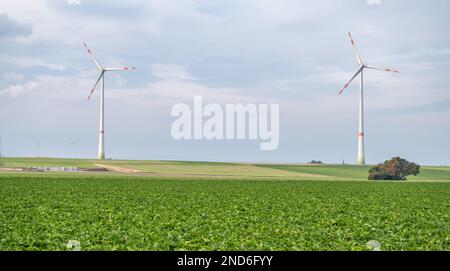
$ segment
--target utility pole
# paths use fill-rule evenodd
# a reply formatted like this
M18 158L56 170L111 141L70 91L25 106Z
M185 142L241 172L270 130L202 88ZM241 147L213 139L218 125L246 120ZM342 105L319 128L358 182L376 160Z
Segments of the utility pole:
M0 158L2 158L2 136L0 136Z

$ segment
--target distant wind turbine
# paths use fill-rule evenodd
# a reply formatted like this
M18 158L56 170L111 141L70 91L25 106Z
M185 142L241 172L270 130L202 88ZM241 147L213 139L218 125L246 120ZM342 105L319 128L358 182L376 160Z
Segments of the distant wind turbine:
M135 67L131 67L109 68L103 68L99 63L92 52L83 41L83 44L89 54L100 72L99 76L92 89L87 99L90 99L97 85L101 80L101 91L100 114L100 126L99 137L98 160L105 160L104 141L104 85L105 87L104 81L104 77L106 72L113 71L122 71L126 70L137 69Z
M78 141L75 141L67 143L70 145L73 145L75 149L75 157L73 158L78 158Z
M36 138L37 137L32 137L32 140L34 140L36 144L36 157L39 158L40 156L40 139Z
M364 69L368 69L379 70L388 72L399 73L399 71L393 69L387 68L380 68L367 65L362 62L360 55L357 49L356 45L350 32L349 31L349 36L355 53L357 62L359 66L358 70L356 72L353 76L344 87L340 90L339 94L342 94L343 92L358 75L360 75L360 95L359 116L359 120L358 143L358 150L357 165L365 165L364 140L364 117L363 84L363 73Z

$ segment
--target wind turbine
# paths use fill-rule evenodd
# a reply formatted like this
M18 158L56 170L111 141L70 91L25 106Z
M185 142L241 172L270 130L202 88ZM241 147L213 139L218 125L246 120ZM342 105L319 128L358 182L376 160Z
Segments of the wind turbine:
M97 60L92 52L83 41L83 44L89 54L100 72L99 76L92 89L87 99L88 100L90 99L95 89L99 82L101 82L101 91L100 114L100 122L99 139L98 160L105 160L104 141L104 96L105 78L105 73L111 71L124 71L133 69L137 69L135 67L131 67L109 68L105 68L101 66Z
M73 145L75 149L75 157L74 157L75 159L78 158L78 141L75 141L67 143L70 145Z
M36 144L36 151L37 151L36 153L36 157L39 158L40 156L40 139L36 138L37 137L32 137L32 140L34 140Z
M358 152L357 165L365 165L364 140L364 101L363 96L364 92L363 83L363 75L364 69L368 69L379 70L388 72L399 73L399 71L393 69L387 68L380 68L367 65L362 62L360 55L357 49L356 45L350 32L348 33L349 37L356 56L357 63L359 67L355 74L353 76L340 91L339 94L342 94L343 92L358 75L360 75L360 94L359 115L359 119L358 142Z

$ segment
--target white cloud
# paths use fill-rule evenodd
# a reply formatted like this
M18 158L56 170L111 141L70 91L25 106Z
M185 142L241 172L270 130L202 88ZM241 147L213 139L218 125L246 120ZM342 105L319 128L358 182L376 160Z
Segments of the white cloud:
M48 60L39 58L30 57L14 56L2 54L0 54L0 63L4 63L11 64L15 65L21 68L38 67L42 67L47 68L53 70L57 70L62 71L66 69L65 65L49 62Z
M16 21L8 16L8 14L0 13L0 38L22 37L27 37L31 35L32 33L32 25L30 24L23 24Z
M6 82L9 83L15 83L23 81L25 77L23 74L14 72L6 72L1 75L1 80Z
M114 75L110 77L113 79L113 80L116 86L121 87L125 87L127 85L128 81L124 76L117 74Z
M188 80L195 80L195 78L190 75L183 66L179 65L169 64L152 64L151 67L152 72L151 72L153 76L163 79Z
M120 88L108 89L108 94L112 99L125 100L131 103L143 103L152 104L156 103L163 106L169 107L177 103L184 102L192 102L194 96L202 96L206 102L222 104L231 103L249 103L262 102L266 103L271 102L277 102L276 100L260 95L256 96L252 96L247 89L232 87L207 86L196 81L186 80L181 80L169 78L165 78L155 82L149 83L144 87L138 88L130 88L126 89Z
M366 0L367 4L372 5L381 5L382 3L382 1L380 0Z
M6 88L2 90L0 90L0 95L3 96L10 96L14 98L24 94L24 93L32 91L38 87L40 83L33 81L28 81L27 83L21 84L11 85Z
M92 78L82 77L81 74L76 74L71 76L55 75L38 75L25 82L17 84L11 84L3 89L0 89L0 95L7 97L36 100L37 101L46 101L50 100L54 101L73 100L85 101L93 82Z
M80 0L67 0L67 3L70 5L80 5L82 1Z

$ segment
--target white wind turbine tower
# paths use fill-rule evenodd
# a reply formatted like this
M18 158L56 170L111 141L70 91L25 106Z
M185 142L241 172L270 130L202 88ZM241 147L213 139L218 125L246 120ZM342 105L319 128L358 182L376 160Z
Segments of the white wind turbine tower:
M100 72L99 76L92 89L87 99L89 100L99 82L101 81L101 91L100 114L100 122L99 139L98 160L105 160L104 141L104 101L105 73L111 71L121 71L125 70L136 69L135 67L131 67L109 68L103 68L99 63L92 52L83 41L83 44L88 52L92 58L97 67Z
M357 165L365 165L364 140L364 103L363 98L364 94L363 90L363 75L364 69L368 69L379 70L389 72L399 73L399 71L393 69L385 68L380 68L367 65L363 63L360 56L355 43L350 32L348 32L355 53L357 62L359 66L358 70L356 72L346 85L342 89L339 93L340 95L359 74L360 76L360 93L359 116L359 120L358 143L358 152Z

